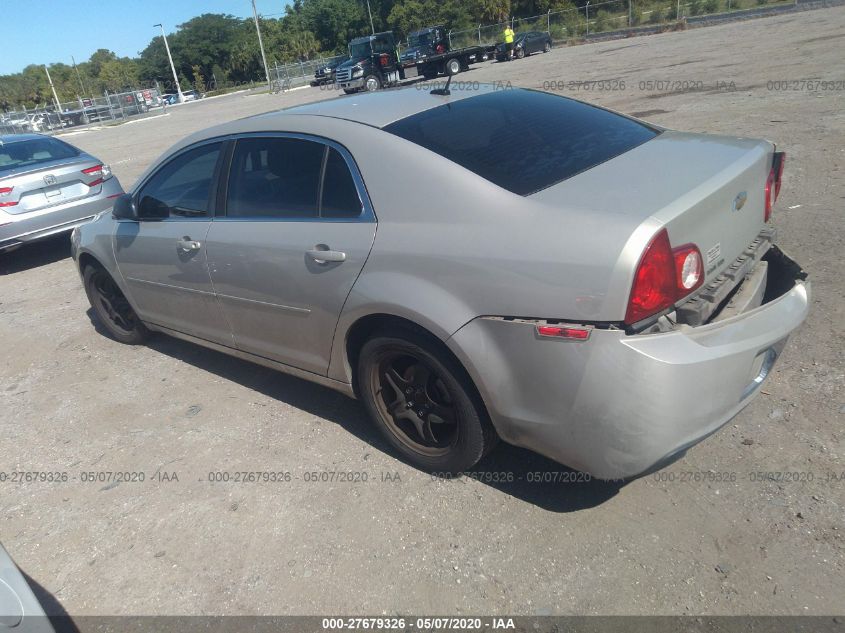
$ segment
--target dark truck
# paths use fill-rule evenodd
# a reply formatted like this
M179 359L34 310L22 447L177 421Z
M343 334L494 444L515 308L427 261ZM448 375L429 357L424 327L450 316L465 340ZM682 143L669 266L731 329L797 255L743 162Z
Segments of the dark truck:
M336 68L335 83L348 94L362 90L373 91L381 88L395 86L404 80L420 76L431 79L443 74L453 75L468 69L470 63L481 61L491 52L486 46L475 46L450 50L448 39L443 36L443 27L438 26L420 30L412 33L409 42L414 50L413 56L408 56L408 50L400 57L393 32L384 32L353 39L349 45L349 59Z

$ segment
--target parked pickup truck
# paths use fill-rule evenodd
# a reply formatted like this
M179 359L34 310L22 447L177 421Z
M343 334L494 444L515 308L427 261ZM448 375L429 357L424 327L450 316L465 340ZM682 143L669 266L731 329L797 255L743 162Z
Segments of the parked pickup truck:
M491 52L485 46L474 46L453 50L449 49L448 39L443 36L443 27L431 27L414 33L417 38L413 57L408 57L407 52L400 58L393 32L384 32L353 39L349 45L349 59L336 68L335 84L348 94L362 90L372 91L397 85L404 80L419 76L430 79L442 74L453 75L468 69L470 63L481 61Z

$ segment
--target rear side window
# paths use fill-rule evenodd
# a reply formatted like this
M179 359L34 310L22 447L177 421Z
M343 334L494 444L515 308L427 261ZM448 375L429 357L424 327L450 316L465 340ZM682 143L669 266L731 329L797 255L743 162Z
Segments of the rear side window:
M139 203L142 209L166 206L170 215L181 216L209 216L213 177L222 144L214 143L201 146L183 153L161 167L150 179L139 194Z
M247 138L238 140L233 156L230 171L226 213L228 217L303 219L322 217L329 218L355 218L361 215L363 208L354 179L344 158L339 151L321 142L295 138L277 137Z
M336 218L349 218L358 217L362 212L362 203L359 197L357 189L351 173L342 155L335 148L330 148L328 156L326 160L325 173L322 191L321 217Z
M386 126L385 130L428 149L464 167L499 186L519 195L530 195L630 150L656 136L658 131L642 123L578 101L538 91L515 89L505 89L458 101L421 112Z
M33 166L50 161L75 158L80 155L80 151L65 142L52 138L45 137L4 143L0 144L0 173Z
M318 214L318 199L320 178L325 149L323 144L303 139L270 137L266 138L250 138L238 140L232 160L227 198L227 217L315 218Z

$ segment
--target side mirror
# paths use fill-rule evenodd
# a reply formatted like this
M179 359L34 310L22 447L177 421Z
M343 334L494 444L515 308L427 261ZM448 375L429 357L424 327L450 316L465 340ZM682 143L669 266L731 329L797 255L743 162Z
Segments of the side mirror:
M163 202L149 195L142 197L138 206L138 220L154 220L152 221L167 219L170 215L170 207Z
M123 194L116 199L113 207L112 216L116 219L121 219L138 221L139 219L135 203L131 194Z

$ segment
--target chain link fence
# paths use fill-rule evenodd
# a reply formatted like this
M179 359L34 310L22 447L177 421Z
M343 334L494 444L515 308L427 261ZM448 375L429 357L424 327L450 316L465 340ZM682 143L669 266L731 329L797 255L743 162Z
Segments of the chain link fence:
M345 54L331 57L322 57L311 60L282 64L276 64L268 69L270 74L272 90L276 92L288 90L296 87L333 81L333 75L330 71L319 80L316 76L318 69L328 66L332 66L341 63L348 58Z
M668 25L684 18L726 13L750 9L756 9L772 6L797 4L798 0L657 0L653 1L621 0L601 0L597 2L587 2L584 7L523 18L514 18L506 22L478 26L473 29L449 31L450 45L455 48L477 45L490 45L503 41L503 31L508 24L517 33L531 31L549 32L554 40L565 40L646 25Z
M108 124L155 114L156 109L164 110L164 102L158 89L149 88L111 94L107 93L100 97L89 97L70 102L60 103L58 109L53 105L45 105L31 109L14 110L0 115L0 134L29 133L54 133L65 129L83 126Z

